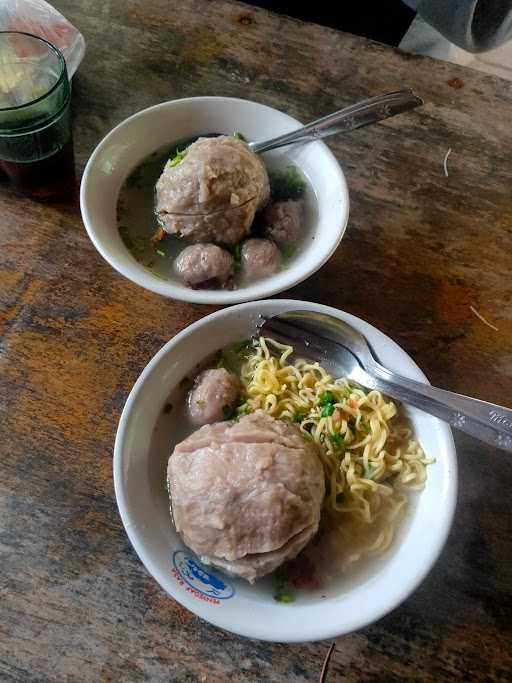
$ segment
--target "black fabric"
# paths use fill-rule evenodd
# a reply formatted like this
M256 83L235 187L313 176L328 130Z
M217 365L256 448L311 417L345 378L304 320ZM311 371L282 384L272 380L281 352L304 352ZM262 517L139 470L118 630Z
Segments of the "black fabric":
M392 45L397 46L409 27L415 15L413 11L399 0L315 0L307 2L301 2L290 0L256 0L248 3L303 20L313 22L365 37Z

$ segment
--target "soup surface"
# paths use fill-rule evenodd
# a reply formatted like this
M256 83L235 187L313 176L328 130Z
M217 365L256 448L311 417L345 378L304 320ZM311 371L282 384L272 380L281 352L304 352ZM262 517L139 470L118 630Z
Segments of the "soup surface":
M117 208L117 222L120 236L134 258L153 274L164 280L181 280L176 268L176 261L181 252L192 243L185 239L167 233L157 240L153 239L160 229L155 210L155 186L168 159L177 159L177 153L187 147L191 140L168 146L154 152L132 171L120 190ZM271 191L270 202L266 212L257 212L249 237L268 238L266 231L266 217L272 205L300 201L301 208L300 231L298 238L292 241L280 240L276 242L280 261L277 270L287 268L314 237L312 228L317 214L316 198L309 182L296 166L288 163L282 157L278 164L274 158L267 162ZM239 243L231 246L222 245L233 257L234 275L224 287L237 288L261 278L268 277L268 273L256 275L243 267L242 247L247 240L243 240ZM209 282L208 288L217 288L217 284Z

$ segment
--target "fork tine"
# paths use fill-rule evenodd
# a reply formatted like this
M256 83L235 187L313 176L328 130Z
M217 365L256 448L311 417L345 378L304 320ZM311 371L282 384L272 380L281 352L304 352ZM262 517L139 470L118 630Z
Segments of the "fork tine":
M302 327L294 321L293 323L278 317L273 317L265 320L259 329L260 333L264 335L269 334L272 338L279 337L275 340L294 346L295 355L297 355L297 349L300 348L301 355L325 362L337 357L341 350L351 353L346 347L315 332L307 328Z

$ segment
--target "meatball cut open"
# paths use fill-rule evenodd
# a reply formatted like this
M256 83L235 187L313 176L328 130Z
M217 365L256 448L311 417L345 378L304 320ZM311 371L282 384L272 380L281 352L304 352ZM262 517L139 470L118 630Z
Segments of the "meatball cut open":
M285 561L294 558L317 532L320 518L320 511L325 492L324 472L316 446L304 438L296 425L275 419L261 410L241 417L238 422L221 422L200 428L175 447L168 464L168 486L176 529L186 543L200 558L203 563L214 565L251 582L275 569Z
M214 242L231 245L235 244L248 234L256 212L267 203L270 191L268 174L264 164L245 142L232 136L220 136L213 138L200 138L188 147L182 160L174 165L167 163L156 185L156 212L159 223L170 234L180 233L184 238L194 242Z

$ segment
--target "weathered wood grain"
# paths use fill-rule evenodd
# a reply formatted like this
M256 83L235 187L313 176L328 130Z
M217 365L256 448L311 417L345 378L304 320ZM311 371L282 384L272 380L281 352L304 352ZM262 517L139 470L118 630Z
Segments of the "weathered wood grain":
M114 125L136 110L175 97L216 94L250 98L278 107L305 121L371 94L410 84L427 100L422 110L329 142L346 171L351 193L351 217L345 239L332 260L307 282L284 295L332 304L370 321L398 341L424 369L434 384L510 405L512 370L512 175L512 84L448 64L405 55L382 45L231 2L198 0L56 0L55 4L81 29L89 45L86 57L73 84L77 160L80 172L96 143ZM112 487L111 457L116 424L131 385L154 352L176 332L213 309L164 300L123 280L96 253L82 228L77 201L49 206L33 204L2 184L0 188L0 405L0 681L34 682L181 681L301 682L317 680L329 643L288 646L247 641L207 626L167 597L147 575L129 545L116 510ZM456 434L460 463L460 496L454 527L440 560L420 589L391 615L359 633L339 639L331 667L331 680L353 683L506 681L511 673L511 458ZM495 333L472 314L471 304L499 328ZM444 176L443 158L450 147L449 176Z

